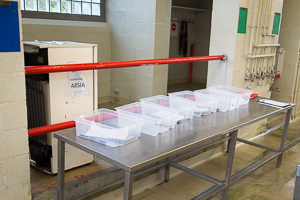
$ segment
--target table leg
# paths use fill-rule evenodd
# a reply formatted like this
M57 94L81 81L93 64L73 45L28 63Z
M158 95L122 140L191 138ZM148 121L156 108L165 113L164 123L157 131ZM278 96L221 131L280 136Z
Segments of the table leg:
M133 172L125 171L124 189L124 200L131 200L132 198L132 194L133 184L134 174Z
M295 182L294 191L293 200L299 200L300 198L300 165L297 165L296 174L296 178Z
M237 136L238 130L231 132L230 135L231 137L229 147L228 149L229 153L227 163L226 169L224 182L227 186L227 187L223 192L222 196L222 200L226 200L227 199L227 195L229 187L230 180L232 168L233 161L235 150L236 143L237 139Z
M166 167L165 168L165 181L168 182L169 180L170 171L170 167L169 163L168 163ZM169 162L169 159L170 158L167 158L167 162Z
M278 169L281 165L282 158L283 154L283 150L285 145L287 132L289 124L291 112L292 109L289 109L287 112L285 121L284 128L281 140L281 144L279 149L281 153L278 157L277 162L276 168L277 167Z
M230 138L227 143L227 145L226 152L229 153L229 149L231 142L231 138ZM231 136L231 133L229 133L229 136Z
M58 165L57 182L58 182L57 189L57 199L60 200L64 200L64 189L65 171L65 142L58 140Z

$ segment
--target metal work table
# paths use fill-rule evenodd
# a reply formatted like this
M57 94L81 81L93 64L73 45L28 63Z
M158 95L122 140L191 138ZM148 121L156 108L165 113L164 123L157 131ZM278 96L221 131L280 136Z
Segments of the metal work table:
M174 167L181 170L216 184L211 188L192 199L204 199L210 197L218 192L223 191L222 199L226 199L228 189L230 185L244 176L274 159L278 157L277 167L280 167L291 110L296 105L292 104L282 109L261 105L257 103L258 98L250 101L248 105L244 105L237 109L225 112L219 112L191 120L176 125L174 129L154 137L143 134L142 133L140 139L121 147L114 148L91 141L77 136L75 128L64 130L54 133L54 137L58 139L58 194L57 192L58 199L64 199L64 184L65 142L102 159L125 170L124 199L128 200L132 199L132 192L134 172L158 161L167 160L163 166L165 167L165 181L169 180L170 167ZM172 159L174 155L188 150L203 145L203 147L228 140L227 152L229 153L224 180L219 180L175 163ZM280 147L277 149L237 138L238 129L244 127L253 123L285 111L287 111L281 143ZM243 142L247 144L266 149L272 152L260 160L237 173L231 176L231 173L235 149L236 141Z

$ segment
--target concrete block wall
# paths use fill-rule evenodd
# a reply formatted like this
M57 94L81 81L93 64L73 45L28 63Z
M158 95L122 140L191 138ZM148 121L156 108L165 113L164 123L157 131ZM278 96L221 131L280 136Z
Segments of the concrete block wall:
M300 17L300 1L294 0L284 1L281 26L280 30L279 43L281 44L280 48L285 48L284 62L281 77L274 81L274 88L278 88L280 92L274 91L271 97L276 100L296 103L296 107L293 111L292 116L294 119L300 111L300 106L297 105L300 103L299 92L295 89L297 84L299 88L299 82L296 82L297 78L299 81L297 70L299 63L299 52L300 30L300 23L299 25Z
M31 198L30 178L29 165L29 150L28 143L27 120L26 106L25 85L24 60L23 48L21 48L21 52L0 52L1 67L0 68L0 75L2 83L0 87L0 146L0 181L1 179L0 189L1 199L12 199L10 200L19 199L30 200ZM22 27L20 24L20 40L22 40ZM19 7L19 22L21 22L20 11Z
M156 1L154 0L141 1L119 0L109 0L107 3L107 22L111 29L111 61L137 60L146 59L153 59L154 55L155 37L154 39L155 29L155 15ZM146 96L151 96L153 83L153 66L147 66L139 68L135 67L131 68L116 69L112 69L110 73L110 95L115 97L115 89L119 88L119 95L120 99L136 100L139 98Z
M233 79L233 72L234 66L235 52L237 33L238 22L239 10L239 1L233 0L224 1L222 0L214 0L213 3L212 16L211 29L210 42L209 55L216 55L227 54L228 58L227 62L226 79L226 84L231 86ZM220 71L221 61L212 61L208 63L207 86L215 85L219 84L220 76Z
M98 62L105 62L110 61L110 29L106 23L98 22L82 22L72 21L58 20L36 19L31 19L23 18L22 22L24 41L32 41L36 40L45 41L50 41L54 40L59 41L70 41L77 42L98 44ZM106 69L104 70L98 70L98 103L103 103L109 101L110 89L110 70Z
M134 1L128 0L109 0L107 3L107 22L111 29L111 61L138 60L159 58L168 56L169 46L169 35L170 9L171 5L170 0L164 0L160 1L156 0ZM141 98L151 96L154 94L159 94L166 93L167 71L167 66L144 66L142 67L137 67L118 69L114 69L110 71L110 95L115 96L116 87L119 91L119 96L120 100L125 102L129 100L136 101Z
M155 26L155 35L154 58L156 59L167 58L169 57L170 35L171 8L172 2L171 0L157 0L156 3ZM167 95L168 69L169 65L154 65L153 68L153 86L152 95L158 95L162 94Z

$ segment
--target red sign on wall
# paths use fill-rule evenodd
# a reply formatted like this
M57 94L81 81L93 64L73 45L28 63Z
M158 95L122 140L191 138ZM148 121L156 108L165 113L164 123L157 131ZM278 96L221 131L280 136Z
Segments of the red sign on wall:
M178 23L176 22L171 22L171 25L170 36L177 36L178 29L177 26L178 28Z
M176 25L175 23L172 23L171 27L172 31L175 31L177 26Z

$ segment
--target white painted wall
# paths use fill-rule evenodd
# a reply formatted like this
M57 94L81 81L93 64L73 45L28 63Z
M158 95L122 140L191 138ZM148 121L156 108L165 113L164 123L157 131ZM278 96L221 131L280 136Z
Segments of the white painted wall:
M226 80L226 84L231 85L234 65L235 53L235 46L236 42L238 21L239 11L239 1L235 0L230 0L226 1L220 0L214 0L213 2L212 21L210 43L209 55L216 55L227 54L228 58L227 63ZM208 64L207 86L215 85L219 84L220 71L221 61L213 61Z
M154 44L155 40L154 36L155 32L155 15L156 1L152 0L143 1L117 0L109 0L107 3L107 20L108 24L111 29L111 61L137 60L142 59L154 59ZM141 68L131 68L115 69L111 70L110 79L111 88L110 89L110 96L115 96L114 88L119 88L119 97L125 99L134 100L143 96L151 96L153 83L153 66L146 66Z
M0 90L0 156L0 192L1 196L0 199L31 199L30 179L29 170L29 150L28 143L27 120L26 108L25 85L24 62L23 48L21 48L21 52L0 52L0 61L1 65L0 70L1 83ZM22 40L22 27L20 24L20 40ZM19 9L19 16L20 16L20 7ZM19 17L19 21L21 22L21 18Z
M24 18L22 23L23 31L24 41L32 41L36 40L45 41L50 41L54 40L59 41L70 41L77 42L98 44L98 62L105 62L110 61L110 30L107 23L99 22L82 22L74 21L58 20L36 19L32 19ZM98 103L103 103L109 101L110 88L110 71L108 68L103 70L98 70Z
M111 61L138 60L159 58L168 56L169 46L169 28L171 0L147 0L141 1L121 0L109 0L107 3L107 22L111 29ZM151 96L154 94L158 94L166 93L167 71L166 65L164 66L148 66L127 68L111 70L110 81L110 95L115 97L115 88L119 88L119 93L120 101L132 100L135 101L143 97Z
M169 53L170 39L170 32L171 10L172 0L156 0L155 26L155 36L154 57L155 59L168 58ZM153 68L153 85L152 96L156 95L167 94L168 71L168 65L155 65Z

